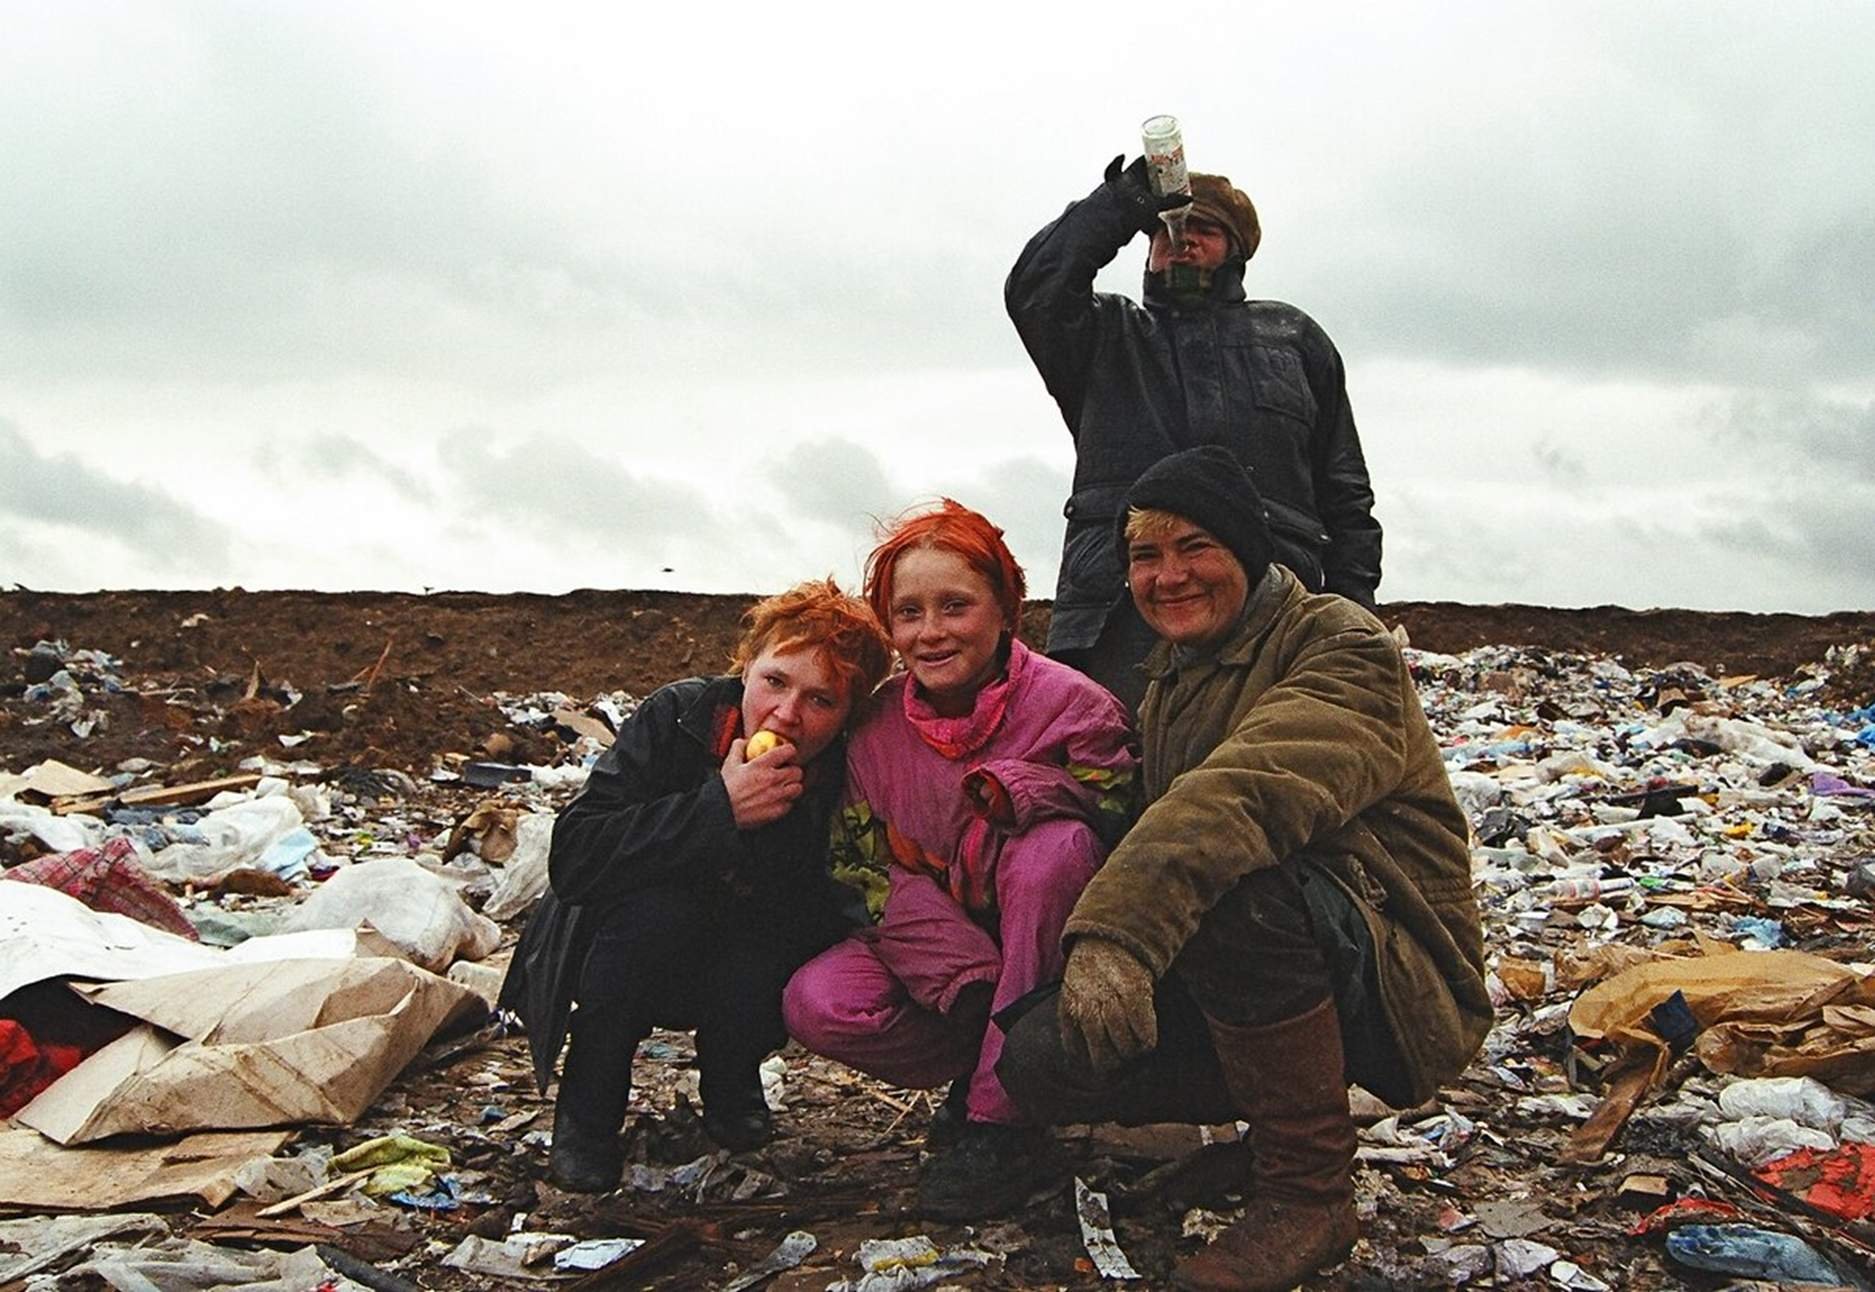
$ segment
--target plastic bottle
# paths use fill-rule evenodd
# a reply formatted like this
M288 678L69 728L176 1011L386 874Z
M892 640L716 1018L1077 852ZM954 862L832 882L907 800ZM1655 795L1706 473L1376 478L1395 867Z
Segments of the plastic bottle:
M1552 894L1558 900L1593 900L1626 892L1633 888L1633 879L1624 877L1599 878L1595 877L1579 877L1555 880L1552 886Z
M1155 115L1141 124L1142 146L1153 194L1161 197L1173 194L1190 194L1191 190L1179 123L1172 115ZM1189 208L1181 207L1172 212L1162 213L1161 218L1167 226L1175 249L1183 245L1183 228Z

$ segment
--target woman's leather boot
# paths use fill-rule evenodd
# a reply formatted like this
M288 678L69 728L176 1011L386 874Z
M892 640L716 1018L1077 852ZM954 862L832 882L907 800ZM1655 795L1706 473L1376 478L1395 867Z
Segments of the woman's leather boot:
M1356 1134L1350 1117L1338 1016L1332 998L1300 1015L1273 1024L1242 1026L1206 1019L1227 1086L1248 1124L1254 1160L1251 1200L1244 1217L1222 1233L1208 1248L1179 1264L1173 1277L1177 1287L1193 1292L1286 1292L1318 1269L1343 1260L1358 1238L1351 1174Z

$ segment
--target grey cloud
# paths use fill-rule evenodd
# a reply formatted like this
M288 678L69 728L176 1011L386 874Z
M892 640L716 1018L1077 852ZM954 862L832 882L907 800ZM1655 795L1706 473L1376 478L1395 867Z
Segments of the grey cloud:
M10 161L0 205L0 372L289 379L338 372L442 373L475 384L541 383L591 369L663 369L672 354L699 362L849 370L884 359L949 364L1010 356L996 289L1015 247L970 236L866 233L856 241L786 193L751 192L752 202L699 211L660 204L655 169L601 161L599 172L623 177L615 229L582 228L563 176L523 184L463 136L428 137L398 100L401 76L366 59L319 11L206 5L169 15L184 55L159 58L136 23L99 23L98 42L128 66L140 66L138 111L125 116L83 103L48 113L46 87L0 88L0 150ZM547 143L539 164L569 163Z
M1869 337L1875 334L1875 296L1869 288L1875 281L1875 214L1860 210L1802 238L1782 252L1762 275L1746 285L1745 307L1775 326L1792 330L1811 345L1804 368L1817 376L1867 374L1870 367Z
M43 98L26 97L0 116L0 142L11 161L0 202L0 326L7 367L21 371L224 372L267 377L455 362L452 347L478 346L516 366L526 366L503 342L520 325L552 332L586 332L633 311L669 317L683 310L684 284L587 251L559 219L479 165L472 152L424 136L395 99L387 74L356 54L312 11L196 6L176 16L172 57L156 59L138 23L99 24L98 43L143 70L136 113L114 116L82 99L63 112L45 112Z
M922 508L947 495L976 510L1004 529L1006 540L1029 576L1031 596L1051 596L1064 527L1059 507L1068 490L1068 474L1033 458L1009 459L927 482L906 482L888 477L875 453L849 440L829 439L798 446L777 459L773 478L796 514L849 531L862 543L874 522L889 522L904 512Z
M1462 69L1442 108L1429 101L1414 105L1420 137L1389 165L1374 156L1370 180L1303 228L1278 206L1266 216L1266 247L1252 271L1279 274L1351 351L1605 375L1763 381L1875 375L1875 354L1865 340L1875 328L1875 222L1864 160L1875 111L1848 54L1875 34L1868 7L1838 5L1763 24L1753 12L1600 6L1588 24L1552 30L1553 56L1517 96L1506 92L1495 63L1476 71L1483 99L1467 93ZM1764 68L1805 67L1808 92L1798 96Z
M804 518L859 533L874 519L886 516L895 505L895 491L889 482L876 454L853 441L831 438L800 443L775 459L772 481L786 498L791 510Z
M1709 420L1718 443L1757 460L1761 468L1833 481L1875 482L1875 402L1856 403L1788 390L1752 390L1736 396L1711 412Z
M1572 487L1582 485L1587 479L1587 465L1579 454L1571 452L1545 437L1530 447L1531 455L1544 475L1553 482L1564 487Z
M122 482L87 464L74 454L41 455L13 424L0 419L0 513L26 521L64 525L135 549L140 555L171 569L211 570L226 564L231 538L224 527L204 517L157 488L138 482Z
M1875 509L1875 490L1865 485L1844 487L1824 475L1795 480L1788 478L1781 487L1754 501L1756 509L1701 525L1700 534L1735 555L1778 562L1793 581L1836 582L1848 591L1855 606L1875 605L1875 530L1867 521Z
M532 534L568 533L584 541L615 547L648 561L693 543L708 541L720 522L706 495L691 486L641 476L565 438L534 437L503 451L490 450L486 433L466 429L448 436L439 450L457 498L479 511L485 521L523 526Z
M1463 600L1461 589L1474 589L1487 600L1523 600L1544 603L1544 596L1515 593L1512 589L1537 589L1542 583L1541 572L1523 551L1509 546L1479 541L1477 529L1460 510L1445 505L1434 493L1396 490L1388 499L1385 563L1378 593L1381 600Z
M381 482L409 502L428 504L436 501L436 492L430 483L351 437L328 431L315 431L289 449L294 466L315 476L336 480L361 480ZM282 450L270 444L261 449L262 456L278 461Z

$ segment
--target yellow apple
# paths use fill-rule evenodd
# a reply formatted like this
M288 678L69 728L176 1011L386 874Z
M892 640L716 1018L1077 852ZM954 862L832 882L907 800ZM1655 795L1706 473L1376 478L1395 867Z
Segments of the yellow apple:
M785 738L774 732L765 729L758 731L748 738L745 748L745 760L751 761L758 758L783 744L788 743Z

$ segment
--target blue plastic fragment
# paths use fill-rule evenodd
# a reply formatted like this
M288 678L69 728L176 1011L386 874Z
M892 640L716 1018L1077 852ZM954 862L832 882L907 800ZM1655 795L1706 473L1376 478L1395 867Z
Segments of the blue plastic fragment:
M454 1175L438 1176L436 1186L427 1192L419 1194L404 1190L388 1195L390 1201L419 1210L444 1212L457 1210L461 1204L461 1191L459 1182Z
M1670 1257L1691 1268L1804 1285L1842 1286L1849 1281L1829 1260L1808 1243L1796 1236L1745 1225L1688 1225L1671 1232L1665 1241Z
M1765 948L1774 948L1785 945L1788 939L1780 921L1754 916L1739 916L1732 922L1731 931L1741 937L1749 937Z

